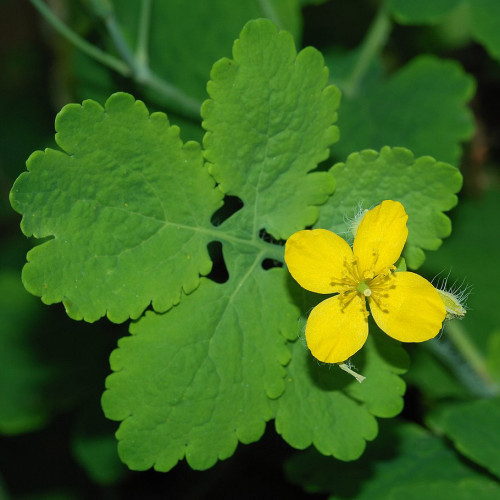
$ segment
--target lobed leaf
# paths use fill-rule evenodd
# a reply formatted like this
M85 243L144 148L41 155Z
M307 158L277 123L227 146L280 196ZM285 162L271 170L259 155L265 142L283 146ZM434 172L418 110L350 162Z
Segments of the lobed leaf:
M353 217L360 208L371 208L385 199L392 199L402 202L409 217L408 222L409 235L403 254L409 267L418 268L425 259L424 250L435 250L441 245L442 239L451 233L451 222L442 212L452 209L457 203L456 193L460 189L462 182L460 172L454 167L427 156L415 159L410 151L403 148L394 148L384 147L379 153L369 150L351 154L346 162L334 165L331 170L338 186L336 192L321 209L320 217L315 226L329 229L339 234L348 233L348 219Z
M11 202L14 208L23 215L21 225L24 235L50 239L29 251L22 278L27 289L48 304L62 301L70 317L93 322L106 314L115 323L139 317L151 301L156 311L165 311L180 300L182 290L189 293L199 285L199 274L207 274L212 267L206 246L212 239L210 216L221 204L222 195L204 167L200 147L194 142L181 144L178 127L170 127L165 114L158 113L149 114L143 103L126 94L118 93L110 97L103 108L93 101L86 101L81 105L66 105L56 119L56 140L62 151L48 149L34 153L27 162L29 171L19 177L11 192Z
M339 125L342 131L342 139L335 147L333 152L337 158L345 158L352 152L368 148L379 149L386 145L407 147L417 155L430 155L443 161L457 163L461 154L461 142L471 138L474 130L474 122L472 114L466 105L474 93L474 80L464 72L460 65L451 61L445 61L429 56L421 56L414 59L390 77L387 81L375 84L361 95L346 97L343 102L339 117Z
M117 350L112 353L111 364L114 373L108 377L102 402L107 418L123 420L117 433L120 457L133 469L142 470L153 466L156 470L167 471L185 456L190 466L196 469L208 469L219 459L225 459L233 454L238 442L248 443L258 440L264 432L265 424L273 415L271 400L280 396L284 389L285 366L290 355L283 335L292 330L298 313L287 294L285 270L276 268L266 271L261 267L262 255L242 254L239 248L231 248L228 252L232 273L228 281L222 285L203 279L196 293L183 298L180 304L163 315L149 312L131 327L132 336L122 339Z
M240 197L245 205L251 207L253 219L248 222L248 230L255 237L262 227L276 239L287 238L292 233L314 223L318 216L317 205L324 203L333 190L335 184L327 172L318 172L307 175L320 162L328 157L330 145L338 139L338 129L331 124L336 120L336 112L339 102L339 91L333 86L326 87L328 73L320 53L309 46L297 55L290 33L279 32L273 24L264 19L247 23L233 47L233 60L223 58L214 65L207 88L211 98L202 105L203 126L207 131L204 139L205 157L210 162L209 169L224 193Z
M335 365L322 364L312 357L301 332L300 337L291 348L292 358L287 368L286 391L276 402L276 430L291 445L301 450L313 444L323 455L330 455L342 460L356 460L363 452L367 441L373 440L378 432L375 417L391 417L400 412L403 406L404 383L399 376L408 368L408 358L400 343L391 339L371 324L369 337L364 347L351 360L356 370L367 378L361 384ZM292 289L302 311L301 323L305 324L308 312L324 297L306 292L295 285Z

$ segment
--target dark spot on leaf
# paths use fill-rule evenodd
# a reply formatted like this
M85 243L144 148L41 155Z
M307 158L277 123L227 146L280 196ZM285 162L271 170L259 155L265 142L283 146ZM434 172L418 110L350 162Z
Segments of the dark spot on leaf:
M266 270L277 267L283 267L283 263L277 260L269 258L264 258L261 264L261 265L264 270Z
M218 241L213 241L207 244L207 249L210 257L213 263L212 271L206 277L217 283L225 283L229 279L229 275L223 256L222 247L222 243Z
M220 226L223 222L233 215L238 211L244 206L243 201L239 197L226 195L224 198L224 202L223 206L213 213L211 220L212 225L216 226Z
M285 244L285 240L277 240L264 229L262 227L259 232L259 238L268 243L274 244L275 245L284 246Z

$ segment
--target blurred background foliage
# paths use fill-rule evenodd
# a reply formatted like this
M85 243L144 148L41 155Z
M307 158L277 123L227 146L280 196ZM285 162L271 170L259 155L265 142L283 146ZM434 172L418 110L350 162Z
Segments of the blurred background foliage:
M282 0L205 0L153 2L149 42L141 55L150 75L128 65L106 16L108 2L101 0L49 0L45 4L79 36L110 54L119 63L115 71L101 64L52 29L28 0L1 0L0 5L0 445L0 499L159 498L303 498L413 498L484 498L498 498L499 458L500 310L498 306L499 190L500 138L500 11L497 2L485 1L480 9L467 0L419 0L416 11L404 0ZM354 150L388 145L410 147L416 155L429 154L460 167L465 178L459 205L451 214L454 231L438 252L428 253L422 271L426 276L471 289L466 320L450 323L438 340L408 348L412 363L406 378L408 387L402 416L382 423L379 436L359 461L347 464L320 456L316 451L295 452L270 429L259 443L239 447L234 457L205 472L192 471L183 463L167 474L129 472L120 464L113 435L116 425L104 419L99 405L105 377L109 372L108 357L118 338L126 334L126 326L100 321L92 325L68 320L61 305L47 307L24 291L19 276L29 244L19 230L19 216L11 210L7 196L15 178L25 169L25 162L31 151L53 145L53 117L65 103L91 98L102 103L114 91L125 90L146 101L148 108L167 111L172 122L181 125L182 138L201 140L202 130L195 110L206 97L205 86L213 62L230 54L232 44L247 20L266 16L293 34L298 46L313 45L323 52L331 71L331 81L344 91L339 123L343 140L333 148L328 167ZM128 45L140 47L139 0L114 2L116 20Z

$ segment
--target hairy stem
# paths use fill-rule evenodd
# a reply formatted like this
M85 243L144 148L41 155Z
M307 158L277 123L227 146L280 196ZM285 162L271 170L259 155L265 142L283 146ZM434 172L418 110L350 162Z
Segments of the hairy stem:
M360 84L376 55L381 52L387 41L391 30L391 22L388 14L384 6L381 6L361 45L361 48L355 65L351 73L344 83L343 90L347 96L356 96Z

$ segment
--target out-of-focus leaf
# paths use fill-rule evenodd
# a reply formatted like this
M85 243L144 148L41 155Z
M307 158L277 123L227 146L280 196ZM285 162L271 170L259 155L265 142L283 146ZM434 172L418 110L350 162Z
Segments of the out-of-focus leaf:
M343 159L353 152L369 148L378 150L384 146L401 146L412 150L416 156L430 155L441 161L457 163L461 155L461 142L470 138L474 130L474 120L466 104L473 96L475 87L473 79L456 62L440 60L430 56L419 56L391 76L387 81L376 84L362 94L353 96L345 96L339 114L339 126L341 130L341 139L332 152L336 158Z
M103 418L102 411L97 406L93 405L89 402L85 408L79 412L75 426L72 444L73 452L76 458L85 469L92 480L97 483L103 485L110 485L122 478L126 470L124 464L119 460L114 433L116 425Z
M500 492L500 487L488 477L464 464L453 450L449 449L444 442L417 425L392 421L381 423L379 437L374 442L369 444L365 453L358 461L351 463L343 463L321 455L311 449L292 458L286 464L286 473L290 480L303 486L306 491L330 493L332 499L381 500L405 498L414 484L420 489L422 484L435 485L431 487L430 492L437 491L442 493L440 482L467 484L472 481L474 486L467 486L465 491L473 491ZM438 500L444 497L426 496L424 497ZM407 492L402 496L397 496L402 491Z
M463 0L386 0L387 6L398 22L405 24L434 24L442 20L443 17L457 7Z
M453 441L457 449L468 458L482 466L500 478L500 455L498 451L500 447L500 398L493 398L473 401L449 406L444 406L438 411L429 417L432 426L437 428Z
M44 395L44 390L48 381L52 378L53 368L43 363L38 359L30 343L30 339L38 319L41 315L41 308L39 303L25 291L21 283L19 273L12 271L1 271L0 277L0 432L6 434L17 434L35 430L46 424L51 412Z
M488 352L490 335L500 324L500 311L496 294L491 292L492 283L500 283L500 266L487 264L497 262L500 242L497 229L500 210L500 197L498 191L493 190L485 193L481 199L462 199L453 215L454 230L452 235L441 248L439 252L429 253L425 268L426 274L440 278L448 276L448 285L457 288L472 287L472 292L466 302L469 310L462 324L469 334L470 340L480 348L483 353Z

